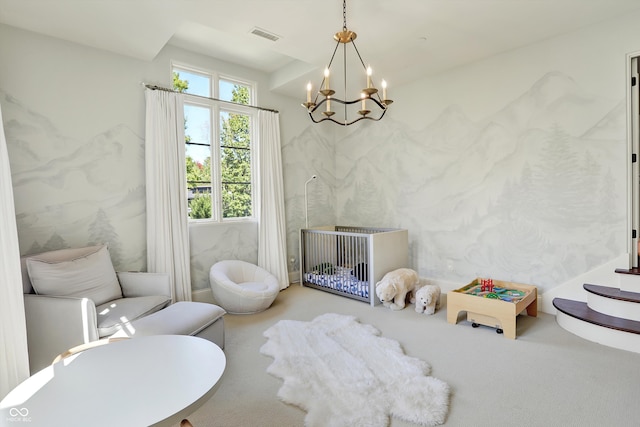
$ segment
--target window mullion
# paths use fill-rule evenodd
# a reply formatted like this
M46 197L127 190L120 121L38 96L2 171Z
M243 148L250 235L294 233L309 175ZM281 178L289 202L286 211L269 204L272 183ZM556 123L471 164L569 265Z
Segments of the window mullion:
M211 120L212 126L211 150L212 154L212 165L211 169L212 177L212 187L214 190L212 196L214 198L213 202L214 210L212 213L213 218L217 221L221 221L223 219L222 210L222 187L221 182L222 178L221 174L220 139L220 113L218 104L214 104L212 107L212 115Z

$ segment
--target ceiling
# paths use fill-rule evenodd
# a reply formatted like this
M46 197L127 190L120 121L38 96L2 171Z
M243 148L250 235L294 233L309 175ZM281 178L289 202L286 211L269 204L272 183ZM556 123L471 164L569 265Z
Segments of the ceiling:
M152 60L167 43L176 46L266 72L270 78L270 89L278 93L299 97L303 95L307 81L318 82L335 46L333 34L343 29L342 2L337 0L37 0L0 0L0 23L144 60ZM374 76L384 77L392 87L487 57L565 33L640 9L640 0L347 0L347 27L358 34L356 45L363 58L374 70ZM267 40L250 33L256 27L279 36L277 41Z

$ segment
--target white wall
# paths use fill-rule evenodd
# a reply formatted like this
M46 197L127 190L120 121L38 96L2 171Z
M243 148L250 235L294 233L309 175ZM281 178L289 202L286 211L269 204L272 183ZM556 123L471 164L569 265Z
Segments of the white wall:
M170 86L170 65L172 60L253 81L257 84L259 105L280 110L282 145L300 133L305 113L297 101L269 93L269 81L263 73L169 46L150 63L0 25L0 96L11 164L21 253L26 254L52 249L81 246L94 242L109 242L115 268L125 270L144 270L146 266L145 192L144 171L144 91L141 82ZM231 258L257 262L257 222L245 222L228 225L212 224L191 226L192 288L208 289L208 269L215 261ZM301 152L302 158L288 157L291 170L285 172L288 204L300 207L294 183L299 170L310 169L311 159ZM299 224L300 214L294 209L292 223Z

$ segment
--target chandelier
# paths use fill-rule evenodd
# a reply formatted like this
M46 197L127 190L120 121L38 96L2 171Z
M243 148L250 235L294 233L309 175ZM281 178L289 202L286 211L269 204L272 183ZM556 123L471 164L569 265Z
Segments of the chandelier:
M307 101L301 105L306 108L311 119L315 123L330 121L340 125L347 126L364 119L378 121L385 115L388 107L393 101L387 98L386 93L387 85L385 81L381 80L382 97L373 82L371 66L366 66L355 44L356 33L347 29L346 18L346 0L343 0L343 30L334 35L336 45L330 60L324 71L324 76L312 101L312 93L313 87L309 81L307 85ZM348 79L347 68L348 58L347 47L350 43L357 57L353 56L357 69L361 65L365 73L355 77L362 82L365 87L359 90L358 96L351 100L347 100ZM335 96L336 92L331 85L332 67L337 50L342 43L343 77L343 94L343 100Z

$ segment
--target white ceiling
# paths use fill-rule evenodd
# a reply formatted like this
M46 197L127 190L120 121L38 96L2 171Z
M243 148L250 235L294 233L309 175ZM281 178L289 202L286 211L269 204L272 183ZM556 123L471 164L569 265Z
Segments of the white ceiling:
M303 93L307 81L318 82L335 46L333 34L343 29L342 1L336 0L0 0L0 22L23 29L145 60L152 60L165 45L169 44L263 71L270 75L271 90L298 97ZM640 0L347 0L347 27L358 34L356 45L361 55L374 69L375 76L385 77L390 86L403 84L424 76L436 74L451 68L529 44L640 9ZM281 36L276 42L265 40L250 33L256 27Z

